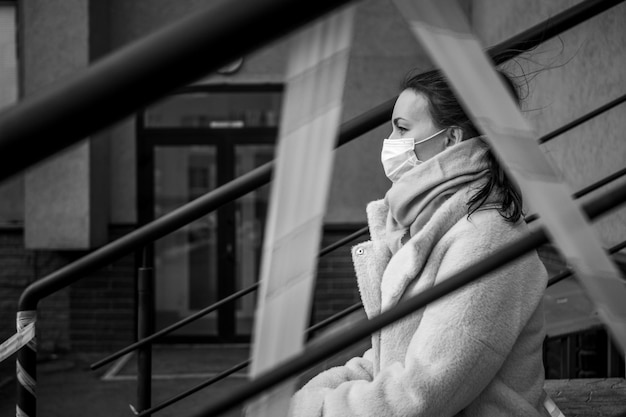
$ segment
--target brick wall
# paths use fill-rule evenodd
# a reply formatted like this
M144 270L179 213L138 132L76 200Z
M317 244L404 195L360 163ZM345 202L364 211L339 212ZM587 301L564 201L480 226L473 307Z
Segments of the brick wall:
M65 288L45 298L39 303L37 311L37 335L38 351L43 354L71 350L71 342L69 332L70 325L69 314L69 300L70 288ZM83 252L75 252L29 251L23 250L31 253L33 261L31 267L33 272L32 279L35 281L46 276L79 258Z
M369 239L369 234L352 241L319 259L311 324L318 323L331 316L355 304L360 302L359 293L352 261L350 248L358 243ZM371 345L368 337L360 342L318 363L299 375L297 384L300 386L322 371L331 367L343 364L352 357L361 355ZM352 322L365 318L365 312L361 309L315 333L312 343L324 343L325 337L331 337L349 326ZM321 249L336 242L363 227L364 225L355 226L325 226Z
M360 301L358 289L351 256L350 248L359 242L369 239L367 235L352 241L319 259L317 278L314 296L314 305L312 319L312 323L317 323L343 310ZM323 248L358 230L362 225L356 226L326 226L321 246Z
M87 279L80 280L71 285L69 304L70 318L70 335L73 349L79 351L109 351L124 347L135 340L135 286L136 278L134 254L132 254L115 261L101 270L94 273ZM130 231L127 227L123 229L118 227L111 232L113 240Z
M15 333L15 322L19 299L24 289L38 278L43 276L61 267L71 259L71 255L65 254L53 254L48 252L27 250L23 249L23 230L19 228L5 228L0 231L0 289L2 296L0 303L0 337L3 341ZM39 306L37 318L37 329L38 347L41 352L48 352L69 349L68 290L57 293L41 302Z
M134 256L130 255L81 280L41 301L38 307L37 329L38 349L41 355L71 350L110 350L132 342L134 338ZM22 228L2 228L0 234L0 342L15 334L15 320L19 297L28 285L85 255L82 251L55 251L25 250L23 242L24 237ZM114 227L111 234L114 239L130 231L127 227Z
M6 228L0 231L0 340L4 341L14 333L16 328L16 313L18 300L24 288L33 281L33 273L32 269L33 259L33 254L20 249L23 245L23 235L21 229Z

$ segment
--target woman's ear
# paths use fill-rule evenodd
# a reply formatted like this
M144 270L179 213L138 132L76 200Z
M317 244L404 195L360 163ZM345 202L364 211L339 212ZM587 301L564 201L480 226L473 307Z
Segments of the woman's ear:
M460 143L463 139L463 131L460 127L454 126L449 128L448 129L446 133L446 146L451 146Z

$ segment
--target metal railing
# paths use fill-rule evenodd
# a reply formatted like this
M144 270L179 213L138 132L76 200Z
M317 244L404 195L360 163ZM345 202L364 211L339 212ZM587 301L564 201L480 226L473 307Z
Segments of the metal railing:
M0 165L0 181L5 178L80 140L89 134L120 119L177 87L190 82L237 57L266 43L347 2L343 0L322 0L302 3L289 0L260 0L250 3L243 0L228 0L119 51L95 64L74 80L20 103L0 115L0 155L6 155ZM101 248L29 286L19 300L19 312L36 310L40 300L124 255L130 253L268 182L274 165L270 163L258 168L153 222ZM587 0L544 22L488 50L495 63L500 63L618 4L623 0ZM499 261L485 260L440 286L387 312L374 320L356 327L311 356L307 351L290 365L298 367L324 355L336 348L377 329L371 326L384 326L433 300L443 291L450 291L476 278L475 273L495 268ZM387 121L393 106L393 99L343 125L338 141L340 145ZM292 372L288 363L252 382L248 387L211 406L207 410L229 408L229 401L256 393L277 383L281 375ZM534 232L528 239L497 252L505 259L533 248L537 242L546 240L544 232ZM18 404L29 417L36 416L35 398L28 390L18 388ZM18 354L18 363L36 379L36 354L23 347ZM604 196L596 205L590 204L591 217L615 203L614 195ZM165 71L169 73L167 80L154 83L155 76ZM40 140L44 133L58 139L54 141ZM101 106L115 100L116 106ZM122 96L127 97L120 106L118 98ZM211 54L198 54L204 50L211 50ZM253 31L256 37L246 36ZM199 62L198 55L206 57Z

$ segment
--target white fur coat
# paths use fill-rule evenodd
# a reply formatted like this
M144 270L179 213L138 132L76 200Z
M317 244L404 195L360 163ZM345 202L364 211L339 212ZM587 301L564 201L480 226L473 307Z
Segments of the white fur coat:
M547 416L542 406L544 374L542 361L543 325L542 298L548 275L535 252L509 264L371 336L373 345L363 356L321 373L306 384L292 399L290 413L292 417L405 416L495 416ZM399 300L427 289L489 254L502 245L526 234L526 224L509 224L493 209L481 210L442 229L436 225L452 217L445 211L455 209L444 204L437 212L439 220L432 227L411 238L393 257L385 243L385 222L388 210L384 200L371 202L367 209L371 240L353 247L353 258L362 300L368 317L374 316L396 304Z

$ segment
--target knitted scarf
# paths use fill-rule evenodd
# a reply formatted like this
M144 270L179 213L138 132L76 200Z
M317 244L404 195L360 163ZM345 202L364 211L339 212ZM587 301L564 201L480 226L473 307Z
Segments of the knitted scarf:
M391 252L395 254L409 239L419 233L433 217L435 213L444 203L452 204L461 209L453 210L455 219L445 219L444 224L454 225L463 215L467 214L467 203L474 193L487 181L488 167L484 157L489 149L479 136L461 142L448 148L434 157L414 167L393 184L385 196L385 202L389 209L386 224L386 240ZM485 203L493 203L493 195ZM442 230L439 237L448 230Z

